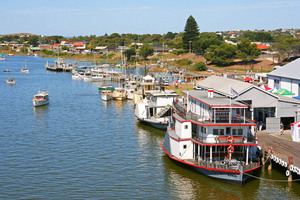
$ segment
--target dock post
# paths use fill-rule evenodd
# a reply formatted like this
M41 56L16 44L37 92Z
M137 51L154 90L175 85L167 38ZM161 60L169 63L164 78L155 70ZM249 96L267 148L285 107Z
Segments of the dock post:
M268 146L268 153L269 159L270 157L271 153L272 155L272 150L271 146ZM268 170L271 171L272 169L272 160L270 159L270 163L268 167Z
M293 159L292 156L289 156L288 159L289 163L287 171L288 169L290 173L289 172L288 182L292 182L292 170L291 172L290 167L293 163Z
M263 143L262 148L263 155L262 158L262 162L264 165L265 161L265 143ZM269 154L268 155L269 157Z

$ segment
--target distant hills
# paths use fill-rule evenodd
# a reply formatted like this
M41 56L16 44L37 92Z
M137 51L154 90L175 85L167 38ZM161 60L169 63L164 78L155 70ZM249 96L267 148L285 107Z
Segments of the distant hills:
M1 36L17 36L21 37L28 36L35 36L33 35L38 36L40 36L35 34L29 33L14 33L12 34L8 34L0 35Z

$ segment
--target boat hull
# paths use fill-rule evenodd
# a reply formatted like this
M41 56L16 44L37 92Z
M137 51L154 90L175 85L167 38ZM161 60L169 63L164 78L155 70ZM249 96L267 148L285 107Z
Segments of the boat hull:
M110 95L103 94L102 93L101 98L103 101L108 101L112 100L112 96Z
M161 122L157 121L157 122L152 120L146 119L141 119L137 117L137 118L140 122L151 126L155 128L163 130L167 130L168 124L167 122Z
M49 100L33 100L33 103L34 107L43 106L49 104Z

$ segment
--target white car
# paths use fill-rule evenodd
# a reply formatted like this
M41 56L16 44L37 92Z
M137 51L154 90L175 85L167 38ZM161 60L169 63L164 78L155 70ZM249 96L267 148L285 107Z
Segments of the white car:
M208 69L207 72L214 73L213 70L214 69Z

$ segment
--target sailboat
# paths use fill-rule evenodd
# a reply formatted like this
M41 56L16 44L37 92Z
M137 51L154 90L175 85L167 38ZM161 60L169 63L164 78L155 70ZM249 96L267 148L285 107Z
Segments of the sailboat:
M26 64L26 58L25 61L25 68L22 68L21 71L23 73L28 73L29 72L29 68L28 70Z

